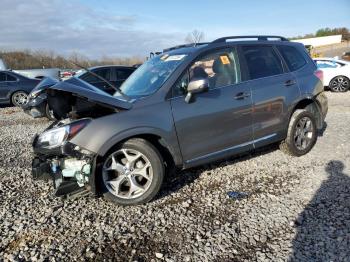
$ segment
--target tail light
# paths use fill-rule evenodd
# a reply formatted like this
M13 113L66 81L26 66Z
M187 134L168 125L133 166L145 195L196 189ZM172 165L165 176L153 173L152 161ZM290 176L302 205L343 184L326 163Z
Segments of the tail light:
M321 70L316 70L314 73L315 76L320 79L323 84L323 71Z

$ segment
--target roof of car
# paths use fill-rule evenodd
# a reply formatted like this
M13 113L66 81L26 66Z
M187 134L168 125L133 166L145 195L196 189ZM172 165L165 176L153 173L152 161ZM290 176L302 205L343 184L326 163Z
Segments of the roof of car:
M115 65L102 65L98 66L90 67L89 70L92 70L102 68L108 68L112 67L119 68L131 69L135 69L136 68L131 66Z
M258 35L254 35L250 36L235 36L223 37L210 42L203 43L189 44L180 45L164 49L163 52L172 55L183 54L187 54L192 53L199 50L199 49L203 49L212 47L229 45L242 44L269 44L274 43L272 44L293 45L299 45L303 46L303 44L296 42L292 42L288 41L285 37L278 36Z

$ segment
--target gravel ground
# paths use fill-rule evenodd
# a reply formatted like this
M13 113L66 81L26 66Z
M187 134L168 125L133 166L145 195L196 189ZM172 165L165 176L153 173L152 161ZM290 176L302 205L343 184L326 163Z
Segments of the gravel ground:
M350 92L343 94L328 93L330 109L326 120L327 126L313 150L305 156L296 158L285 155L274 146L225 161L181 172L168 179L168 184L164 186L158 199L146 205L131 207L118 207L100 198L86 197L64 201L54 197L49 183L32 181L30 173L31 159L31 137L49 124L46 120L35 120L14 108L0 108L0 260L29 261L61 261L106 260L129 261L276 261L350 261ZM248 196L241 199L232 199L227 196L228 191L246 192Z

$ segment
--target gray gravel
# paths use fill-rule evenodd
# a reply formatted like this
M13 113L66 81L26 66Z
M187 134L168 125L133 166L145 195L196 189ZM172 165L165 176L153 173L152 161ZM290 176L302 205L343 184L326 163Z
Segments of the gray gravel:
M350 261L350 92L343 94L328 93L330 108L326 120L327 126L313 150L306 156L295 158L285 155L274 146L225 161L181 172L169 178L158 199L146 205L131 207L118 207L100 198L87 197L65 201L54 197L49 183L32 181L30 173L31 159L31 139L35 133L44 129L50 123L44 120L34 120L17 109L0 107L0 260L29 261L63 261L107 260L130 261L265 261ZM227 195L228 191L246 192L248 196L239 200L230 199Z

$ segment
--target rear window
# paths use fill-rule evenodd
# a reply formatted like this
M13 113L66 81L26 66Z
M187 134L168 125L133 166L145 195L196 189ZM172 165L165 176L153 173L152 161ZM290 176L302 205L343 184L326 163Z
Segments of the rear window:
M260 78L281 74L283 73L283 68L281 59L279 57L271 46L243 46L242 48L245 59L246 60L250 76L251 79L255 79Z
M92 72L102 77L107 80L110 80L110 69L108 68L104 68L102 69L98 69L92 70ZM103 81L97 77L87 72L87 73L82 76L82 79L87 82L92 83Z
M124 80L128 78L132 73L135 70L125 69L117 69L117 79L120 80Z
M17 80L14 76L7 74L7 81L16 81Z
M278 49L282 55L288 66L291 71L295 71L299 69L305 65L306 63L306 61L303 56L295 47L289 46L277 46Z

